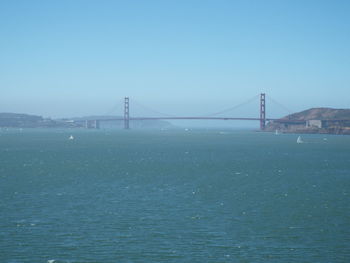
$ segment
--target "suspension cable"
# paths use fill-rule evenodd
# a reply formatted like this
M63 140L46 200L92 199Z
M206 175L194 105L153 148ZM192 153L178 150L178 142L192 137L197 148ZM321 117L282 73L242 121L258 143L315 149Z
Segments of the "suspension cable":
M116 104L111 108L103 114L101 115L106 116L107 116L111 114L117 110L118 110L118 107L120 111L121 107L121 102L119 102Z
M266 95L268 99L281 108L290 114L291 114L294 112L291 110L287 107L275 100L270 96Z
M156 114L162 115L168 117L175 117L175 115L164 113L156 110L150 107L144 105L140 103L134 99L132 99L132 103L133 103L142 108L148 111L150 111Z
M252 102L258 98L259 96L260 95L255 95L255 96L251 98L244 102L229 108L222 110L221 111L206 115L207 116L209 117L217 115L231 111L236 109L240 107L248 104Z

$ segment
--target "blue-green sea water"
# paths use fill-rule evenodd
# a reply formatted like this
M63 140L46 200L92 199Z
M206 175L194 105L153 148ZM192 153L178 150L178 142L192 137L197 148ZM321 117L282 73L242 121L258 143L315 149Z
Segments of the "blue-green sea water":
M275 134L244 131L195 130L191 131L132 131L26 130L3 130L0 134L0 262L10 263L29 262L37 263L128 262L289 262L350 262L350 136L312 135L303 135L304 144L296 144L297 134ZM75 139L67 140L72 133Z

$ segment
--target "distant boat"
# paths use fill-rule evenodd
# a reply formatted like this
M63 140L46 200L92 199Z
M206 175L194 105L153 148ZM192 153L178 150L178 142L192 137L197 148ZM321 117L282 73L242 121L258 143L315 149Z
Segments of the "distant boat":
M298 136L297 141L298 144L303 143L303 141L301 137L302 136Z
M74 139L73 135L70 135L69 140L74 140Z
M278 130L276 128L275 133L275 135L279 135L280 134Z

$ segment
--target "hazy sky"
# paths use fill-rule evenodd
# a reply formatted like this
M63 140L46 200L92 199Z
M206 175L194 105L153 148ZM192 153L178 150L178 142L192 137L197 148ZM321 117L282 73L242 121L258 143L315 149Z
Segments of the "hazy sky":
M127 96L160 111L183 115L194 115L214 112L240 103L260 93L264 92L293 111L316 106L350 107L350 1L294 0L227 1L221 0L205 1L201 0L145 1L103 1L71 0L67 1L1 0L0 5L0 112L22 112L57 117L107 113L118 104L121 112L122 99ZM246 112L254 115L258 110L258 101L250 105ZM286 114L270 104L268 111L271 115Z

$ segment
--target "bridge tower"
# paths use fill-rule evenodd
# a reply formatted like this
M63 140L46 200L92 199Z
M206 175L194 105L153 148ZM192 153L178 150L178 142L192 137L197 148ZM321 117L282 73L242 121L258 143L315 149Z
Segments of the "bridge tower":
M125 97L124 102L124 129L129 129L129 122L130 118L129 113L129 97Z
M264 130L265 129L266 119L266 110L265 97L265 93L261 93L260 96L260 130Z

